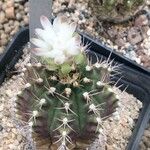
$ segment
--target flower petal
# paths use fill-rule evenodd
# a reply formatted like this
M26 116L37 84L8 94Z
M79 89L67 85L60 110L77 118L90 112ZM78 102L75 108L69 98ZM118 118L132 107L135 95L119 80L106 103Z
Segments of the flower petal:
M64 55L60 55L54 58L54 62L57 64L62 64L66 61L66 57Z
M58 34L57 32L58 37L63 38L63 40L69 41L67 40L70 39L73 35L74 32L76 28L76 25L74 24L68 24L65 23L61 24L60 28Z
M78 25L74 22L70 24L70 25L69 31L70 30L69 32L73 34L75 31L77 26Z
M78 55L80 53L80 49L81 37L78 35L76 35L76 36L70 39L67 44L66 48L68 51L67 50L68 55Z
M31 42L38 47L42 48L49 49L47 43L46 43L42 40L34 38L33 39L32 37Z
M50 54L51 56L51 52L48 51L40 48L34 48L33 50L32 48L32 53L33 53L38 56L42 56L49 57Z
M43 15L40 17L40 19L41 23L44 29L51 32L53 31L53 28L51 23L47 17Z
M79 54L80 52L81 41L81 37L78 35L74 34L74 33L76 29L76 23L70 23L68 22L66 17L62 16L59 16L54 19L53 26L46 16L41 16L40 20L43 27L43 29L40 29L38 28L35 30L38 37L38 39L34 38L30 41L34 44L39 48L35 48L33 51L36 55L41 56L47 57L52 59L55 63L60 64L61 64L68 60L72 57Z
M64 23L66 24L67 20L67 18L61 15L59 15L54 19L53 24L53 28L55 32L56 33L60 32L61 25Z
M35 30L35 31L38 37L42 39L43 40L48 43L49 46L51 43L51 46L54 40L55 36L53 33L46 34L48 33L46 31L39 28L38 28L36 29Z
M51 51L51 58L55 58L55 57L63 55L63 51L58 50L54 49Z
M73 38L74 38L77 45L80 46L82 42L81 37L79 34L75 34Z

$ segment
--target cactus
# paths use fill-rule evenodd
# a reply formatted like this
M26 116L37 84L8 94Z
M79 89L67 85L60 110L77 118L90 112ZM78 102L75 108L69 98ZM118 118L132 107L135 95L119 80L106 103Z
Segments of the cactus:
M91 9L93 14L100 20L108 21L116 23L119 23L127 21L132 17L140 10L142 9L145 3L145 1L143 0L93 0L89 1L89 6Z
M112 66L112 62L106 61L101 61L97 59L97 62L93 64L91 62L87 57L86 52L84 47L80 45L80 52L76 55L74 55L66 61L57 63L50 61L46 58L39 59L39 62L33 63L28 63L25 69L23 69L24 73L24 80L26 83L23 90L17 94L16 107L19 118L25 122L32 128L33 134L36 138L49 143L51 149L56 149L60 150L80 148L80 149L84 149L89 146L89 144L97 138L98 134L102 134L103 130L103 126L102 124L103 120L107 119L110 115L116 111L117 105L119 98L113 91L112 87L109 84L111 73L116 71L116 66ZM36 142L40 144L39 145L44 143ZM53 66L52 68L50 64Z

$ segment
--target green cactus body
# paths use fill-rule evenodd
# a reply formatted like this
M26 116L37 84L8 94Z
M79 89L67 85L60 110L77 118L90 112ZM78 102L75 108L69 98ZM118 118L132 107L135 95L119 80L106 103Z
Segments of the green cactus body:
M89 5L91 9L93 14L96 15L99 20L103 20L112 22L117 23L123 22L128 20L133 16L140 10L143 8L145 1L143 0L90 0L89 3Z
M97 63L86 66L86 63L79 64L77 65L75 64L73 69L67 75L60 77L60 73L56 70L57 71L51 71L47 69L43 64L43 66L39 63L34 65L28 64L27 65L25 73L25 78L26 84L24 90L17 95L17 107L18 113L23 121L27 122L31 125L36 136L41 138L48 139L49 143L52 148L55 144L56 148L55 149L59 148L64 145L71 149L75 148L79 148L83 149L91 143L97 136L99 132L99 129L102 129L102 121L115 111L117 105L118 97L114 93L110 85L108 84L109 78L108 78L113 68L107 62Z

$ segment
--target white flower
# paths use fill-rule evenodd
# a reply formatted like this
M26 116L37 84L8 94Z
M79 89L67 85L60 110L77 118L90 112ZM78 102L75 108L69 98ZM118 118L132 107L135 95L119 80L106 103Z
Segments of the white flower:
M31 41L33 44L37 46L38 47L33 49L35 55L40 56L46 57L54 60L54 62L58 64L62 64L66 61L67 61L74 56L79 54L81 51L81 39L79 35L77 34L73 34L75 33L76 25L75 23L68 23L64 17L60 16L54 19L53 26L46 16L41 16L40 20L43 27L43 29L38 28L36 29L35 30L37 37L38 38L32 38Z

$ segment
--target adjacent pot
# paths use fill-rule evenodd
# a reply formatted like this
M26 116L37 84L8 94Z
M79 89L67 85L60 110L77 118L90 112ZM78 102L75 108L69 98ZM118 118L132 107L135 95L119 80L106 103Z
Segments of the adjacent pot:
M127 148L129 150L137 150L142 136L145 128L150 118L150 81L150 71L147 70L138 65L126 58L114 52L110 49L106 47L99 42L96 42L89 37L81 33L80 33L85 43L92 43L90 44L90 48L91 52L90 55L93 56L93 60L96 60L95 55L93 55L93 52L95 52L99 58L101 56L108 58L111 52L111 59L115 59L115 61L121 64L122 64L121 71L123 75L123 77L118 83L118 84L122 84L125 86L129 85L128 86L127 92L132 94L140 100L142 101L143 105L143 109L142 109L140 114L136 125L135 125L133 133L129 141ZM1 85L5 78L10 76L10 72L14 69L14 66L23 53L23 46L25 46L29 40L29 31L28 27L27 27L20 30L8 46L4 54L0 56L0 83ZM119 75L112 79L114 80L116 81L117 79L121 77Z
M98 19L98 20L102 21L106 21L116 23L121 23L133 18L138 12L142 10L145 5L145 0L135 0L137 1L131 0L89 0L89 7L91 8L92 14L94 14Z

